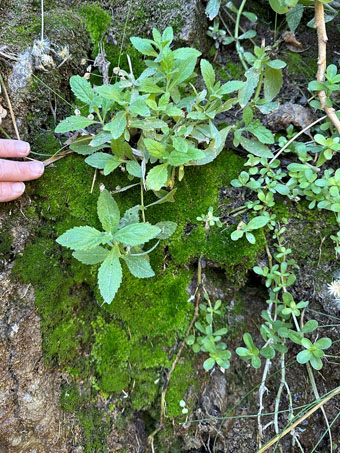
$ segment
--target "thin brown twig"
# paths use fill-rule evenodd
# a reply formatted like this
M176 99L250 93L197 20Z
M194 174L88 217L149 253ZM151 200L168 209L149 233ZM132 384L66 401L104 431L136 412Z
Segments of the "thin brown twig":
M1 73L0 76L0 82L4 92L6 99L7 104L9 109L13 125L18 140L20 140L20 135L18 130L14 113L10 99L7 91L6 86L3 79Z
M262 453L266 451L270 447L279 440L281 439L289 433L297 426L305 420L316 411L320 408L323 408L324 404L334 397L340 393L340 387L338 387L325 398L317 404L304 415L287 428L272 439L267 443L264 447L257 451L257 453Z
M323 83L325 79L325 75L327 63L326 56L326 52L328 37L327 37L325 21L324 10L324 4L319 1L320 0L315 0L315 27L317 31L318 43L318 59L317 82ZM336 114L336 112L334 108L327 105L327 98L325 90L320 90L318 94L321 106L324 110L328 117L339 133L340 133L340 121Z

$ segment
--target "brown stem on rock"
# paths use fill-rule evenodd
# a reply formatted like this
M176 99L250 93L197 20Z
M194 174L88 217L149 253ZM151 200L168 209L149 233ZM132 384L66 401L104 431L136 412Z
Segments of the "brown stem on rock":
M315 26L317 31L318 43L318 60L317 81L323 83L325 79L326 65L327 65L326 58L326 48L328 39L326 31L325 19L324 14L324 5L319 0L315 0ZM339 133L340 133L340 121L336 114L334 107L330 107L326 104L327 98L325 91L321 89L318 94L321 106L324 110L328 117Z

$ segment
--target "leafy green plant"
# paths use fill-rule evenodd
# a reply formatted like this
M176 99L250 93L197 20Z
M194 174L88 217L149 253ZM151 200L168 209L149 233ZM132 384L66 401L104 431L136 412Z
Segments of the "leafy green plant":
M130 39L132 44L145 58L146 70L136 79L130 64L130 72L118 70L119 81L113 84L94 87L86 80L79 76L73 76L70 83L73 92L77 98L88 106L89 116L72 116L62 121L56 128L56 132L61 133L78 130L94 131L76 142L70 148L83 155L89 154L86 161L89 165L103 170L106 175L123 166L131 177L142 178L147 189L158 191L163 187L172 187L176 176L181 180L184 174L184 167L188 165L203 165L213 161L222 150L229 130L228 126L219 132L212 120L220 113L227 111L237 102L237 97L224 101L225 96L237 91L243 86L243 82L233 81L222 84L217 81L213 67L207 60L202 59L200 65L206 88L199 93L189 81L195 77L194 71L200 52L192 48L171 49L173 34L172 28L168 27L162 34L157 30L153 30L153 40L134 37ZM98 150L108 148L110 152L105 153Z
M206 215L202 214L201 216L196 217L196 220L203 222L205 226L205 229L208 230L210 229L210 226L214 226L215 224L219 227L222 227L223 225L219 217L213 215L213 208L214 207L210 206Z
M85 264L92 265L101 263L98 272L98 284L101 295L106 303L111 303L122 282L122 272L121 259L125 262L131 274L138 278L149 278L155 275L150 265L148 253L158 245L160 239L165 239L171 235L177 226L172 222L164 222L154 225L139 221L139 214L140 206L138 205L126 211L123 217L120 216L118 205L108 191L104 189L98 198L97 209L98 216L104 231L100 231L90 226L75 227L62 234L57 240L59 244L74 250L73 257ZM143 245L153 239L158 239L157 243L149 251L143 251Z
M195 337L195 335L190 335L187 339L187 344L192 347L194 353L203 352L209 353L209 358L204 361L203 368L208 371L212 369L216 364L225 369L229 368L230 362L231 352L225 348L227 348L226 343L221 342L222 336L228 332L227 328L218 329L217 331L214 331L213 324L214 315L221 315L220 306L221 308L221 301L217 300L213 307L207 294L205 293L205 299L207 303L203 304L200 304L200 309L206 314L205 317L206 324L202 325L199 321L195 323L195 327L200 334Z
M316 370L320 370L323 366L321 358L324 357L324 350L332 346L332 342L329 338L325 337L318 340L313 344L309 339L305 338L301 338L301 344L305 349L298 354L296 358L299 363L304 364L310 362L311 366Z

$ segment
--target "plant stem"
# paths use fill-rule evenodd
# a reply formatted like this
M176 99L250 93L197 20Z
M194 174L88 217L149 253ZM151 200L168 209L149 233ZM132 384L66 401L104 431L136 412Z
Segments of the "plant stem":
M0 132L2 132L7 139L11 139L11 138L4 129L0 126Z
M264 70L262 69L257 87L253 101L256 102L260 94L260 93L262 86L264 75Z
M141 206L142 216L143 222L146 222L145 214L144 197L143 181L142 180L140 185L141 187Z
M11 118L16 135L18 141L19 139L20 141L20 135L18 130L14 113L10 99L7 91L6 86L3 79L1 73L0 75L0 83L4 92L7 104L10 112Z
M44 39L44 0L41 0L41 41L45 40Z
M239 29L241 16L245 5L247 0L242 0L242 2L238 10L236 19L234 36L236 43L236 49L238 53L241 62L245 70L247 70L248 66L244 59L243 52L240 45L238 37L239 35Z

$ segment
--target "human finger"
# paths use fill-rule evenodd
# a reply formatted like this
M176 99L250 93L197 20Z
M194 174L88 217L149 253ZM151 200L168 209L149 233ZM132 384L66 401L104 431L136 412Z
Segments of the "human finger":
M22 162L12 161L0 159L0 181L12 182L19 181L26 181L39 178L43 174L44 170L44 166L42 162L35 161L29 162Z
M29 143L19 140L0 139L0 157L24 157L28 155L30 151L30 147Z
M16 199L22 195L25 189L25 184L21 182L0 182L0 202L8 202Z

